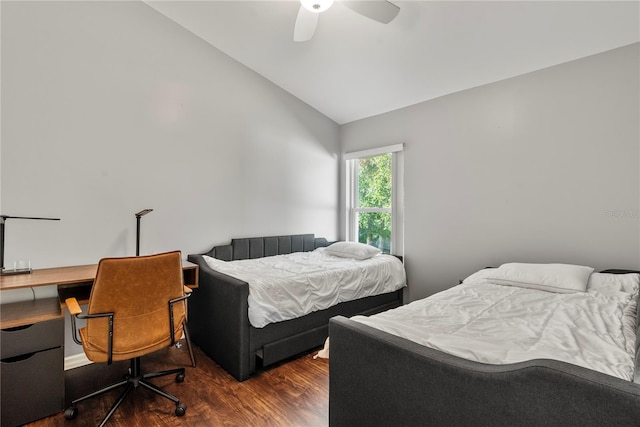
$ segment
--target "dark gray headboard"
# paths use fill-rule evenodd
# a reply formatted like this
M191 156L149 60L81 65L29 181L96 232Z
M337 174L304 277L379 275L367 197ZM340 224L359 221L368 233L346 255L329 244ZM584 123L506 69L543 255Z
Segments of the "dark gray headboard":
M319 247L325 247L332 243L323 238L316 238L314 234L299 234L297 235L274 236L264 237L246 238L232 239L230 244L213 247L210 251L202 254L226 261L246 259L251 259L284 254L288 254L294 252L304 252L311 251Z

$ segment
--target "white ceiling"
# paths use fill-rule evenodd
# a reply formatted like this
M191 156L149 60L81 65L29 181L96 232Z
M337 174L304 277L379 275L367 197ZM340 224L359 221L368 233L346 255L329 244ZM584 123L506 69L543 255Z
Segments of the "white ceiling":
M339 124L379 114L455 92L519 75L640 41L640 1L392 1L402 9L395 20L385 26L362 16L337 1L332 7L321 14L314 38L306 43L293 43L293 29L299 6L298 0L264 1L195 1L147 0L149 5L222 51L310 105Z

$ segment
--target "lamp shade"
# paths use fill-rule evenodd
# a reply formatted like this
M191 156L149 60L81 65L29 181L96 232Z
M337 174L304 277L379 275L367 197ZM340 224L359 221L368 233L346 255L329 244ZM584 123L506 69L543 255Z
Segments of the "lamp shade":
M318 13L322 12L326 10L333 4L334 0L299 0L304 8L312 12Z

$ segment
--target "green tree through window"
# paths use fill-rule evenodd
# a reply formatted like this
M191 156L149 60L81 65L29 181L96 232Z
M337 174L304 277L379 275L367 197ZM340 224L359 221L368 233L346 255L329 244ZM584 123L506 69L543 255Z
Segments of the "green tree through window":
M404 157L403 152L404 144L397 144L388 146L344 153L345 167L345 232L347 240L360 242L380 248L385 253L403 255L404 247L403 224L404 200L403 185Z
M358 159L357 183L358 187L357 213L358 233L358 241L378 247L385 253L389 253L391 245L391 233L392 183L392 153L388 153L380 155Z

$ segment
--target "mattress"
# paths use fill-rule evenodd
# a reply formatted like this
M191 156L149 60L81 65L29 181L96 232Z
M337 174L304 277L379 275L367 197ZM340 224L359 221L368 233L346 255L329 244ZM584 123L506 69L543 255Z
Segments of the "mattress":
M553 359L584 367L627 380L632 380L634 375L636 308L639 284L638 274L616 274L591 273L585 292L557 293L541 290L496 284L487 279L490 268L471 276L459 285L429 297L389 311L368 317L354 316L353 320L441 351L474 361L492 364L506 364L535 359Z
M248 309L248 317L252 327L261 328L271 323L292 319L348 301L395 291L407 285L403 263L395 256L380 254L365 260L332 256L325 252L325 248L319 248L310 252L299 252L262 258L230 261L224 261L203 255L204 260L212 269L247 282L249 286Z

